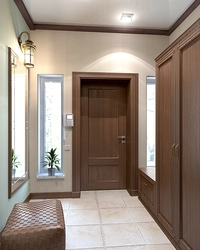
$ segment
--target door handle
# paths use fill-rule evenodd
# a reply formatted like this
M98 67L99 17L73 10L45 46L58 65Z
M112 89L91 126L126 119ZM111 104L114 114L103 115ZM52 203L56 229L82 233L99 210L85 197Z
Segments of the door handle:
M124 144L126 143L126 136L119 136L116 138L121 139L121 143Z
M179 152L178 151L179 145L178 143L175 147L175 157L178 158L179 158Z
M175 142L172 146L171 152L172 150L172 156L175 158L179 158L179 151L178 153L179 144L175 144Z
M172 146L172 156L175 157L175 142Z
M119 139L125 139L125 136L118 136Z

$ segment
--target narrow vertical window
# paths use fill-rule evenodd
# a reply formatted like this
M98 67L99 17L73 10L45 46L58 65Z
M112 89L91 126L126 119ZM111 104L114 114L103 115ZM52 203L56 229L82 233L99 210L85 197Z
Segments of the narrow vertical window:
M156 99L155 90L155 77L147 77L147 167L155 167L155 117L156 113L155 106L155 97Z
M56 175L63 174L62 161L62 153L63 149L62 144L62 112L63 114L62 99L63 77L60 75L39 75L38 78L38 145L39 166L38 173L40 175L47 175L47 168L42 166L45 159L46 152L56 148L56 151L60 160L60 171L56 170Z

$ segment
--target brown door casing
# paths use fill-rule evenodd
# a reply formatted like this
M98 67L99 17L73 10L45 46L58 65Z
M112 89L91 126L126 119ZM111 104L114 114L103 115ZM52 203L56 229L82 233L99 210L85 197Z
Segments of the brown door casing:
M73 100L72 101L73 106L72 109L74 116L74 126L72 132L72 197L79 197L81 189L81 135L82 124L81 119L81 93L82 85L86 79L91 80L101 80L100 82L111 80L117 80L122 86L126 85L126 139L126 161L125 172L126 180L124 181L125 187L131 195L137 195L138 185L138 74L120 73L93 73L73 72L72 95ZM122 185L123 187L123 180Z

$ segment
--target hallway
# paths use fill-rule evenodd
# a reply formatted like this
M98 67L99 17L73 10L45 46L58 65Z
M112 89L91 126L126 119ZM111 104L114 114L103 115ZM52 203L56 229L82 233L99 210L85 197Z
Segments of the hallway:
M175 249L161 230L157 225L138 199L138 197L131 197L126 190L115 190L111 191L85 191L81 192L81 199L60 199L62 203L63 207L66 225L66 242L67 250L81 249L94 250L111 250L115 249L122 250L171 250Z

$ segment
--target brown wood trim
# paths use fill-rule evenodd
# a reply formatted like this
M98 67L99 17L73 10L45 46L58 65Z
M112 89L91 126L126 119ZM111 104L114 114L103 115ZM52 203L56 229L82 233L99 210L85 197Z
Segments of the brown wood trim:
M28 26L30 30L35 30L34 24L24 4L22 0L14 0L15 3L23 17Z
M30 193L24 201L25 202L29 202L31 198L31 194Z
M178 43L182 43L182 40L187 36L192 32L192 36L194 36L194 33L196 37L200 34L200 30L199 28L200 22L200 18L193 24L182 34L171 44L159 55L154 59L156 60L154 61L159 62L160 59L163 60L162 58L167 52L167 57L169 53L169 55L173 52L174 53L176 48L174 47L179 46L181 45ZM172 51L171 53L170 51L171 49ZM196 33L195 31L196 28Z
M52 193L30 193L30 195L26 198L29 198L29 200L32 199L54 199L69 198L78 198L81 196L78 197L73 197L73 193L71 192L54 192ZM80 196L80 192L79 194ZM78 193L77 195L78 196Z
M169 37L179 25L194 11L200 4L200 0L195 0L189 7L181 16L170 28L168 33Z
M168 30L147 29L132 28L126 27L127 28L120 27L114 26L116 27L108 26L86 26L66 25L60 25L42 24L35 24L35 29L42 30L50 30L69 31L73 31L88 32L92 32L111 33L117 33L134 34L138 34L157 35L168 35Z
M131 197L132 196L138 196L138 190L127 190Z
M37 29L42 30L51 30L66 31L70 31L91 32L96 32L111 33L115 33L136 34L157 35L164 35L168 36L172 34L175 29L198 7L200 3L200 0L195 0L176 22L171 26L169 30L149 29L130 28L130 27L127 28L107 26L103 27L104 26L86 26L68 25L64 25L42 24L34 24L22 0L14 0L18 8L27 24L31 31Z
M81 178L80 177L80 158L81 152L80 142L81 144L80 137L81 124L80 121L80 107L81 79L108 79L125 80L129 80L128 88L127 105L127 113L129 118L127 120L128 125L127 126L127 174L127 189L131 195L137 195L138 183L138 74L122 73L115 73L77 72L73 72L72 82L72 111L74 115L74 126L72 132L72 193L80 193L81 189L80 182Z
M1 248L1 244L2 234L4 227L1 232L0 230L0 250Z
M156 173L154 173L152 174L148 168L139 168L139 174L143 176L145 178L152 184L154 185L155 183L155 177ZM152 169L152 171L156 172L156 169L154 169L156 168Z
M137 195L138 185L138 108L139 110L138 104L138 75L132 75L127 91L128 91L127 100L127 154L127 165L126 172L127 170L126 177L127 175L126 183L126 187L128 191L131 196ZM137 82L137 84L134 84L134 82Z
M81 197L81 193L79 192L72 192L72 197L70 198L80 198Z
M147 168L142 168L144 169L139 168L138 177L139 181L138 186L138 195L140 199L141 200L145 203L154 214L156 213L156 201L157 203L156 196L156 183L154 179L153 180L154 176L155 173L152 174L153 178L152 178L147 174L149 174ZM144 191L142 187L145 182L147 189ZM153 173L155 170L154 168Z
M11 59L12 53L14 53L10 47L8 47L8 198L10 199L12 196L12 184L11 175L12 177L11 171L12 171L10 166L12 166L12 151L11 153L12 143L12 86L12 70Z

